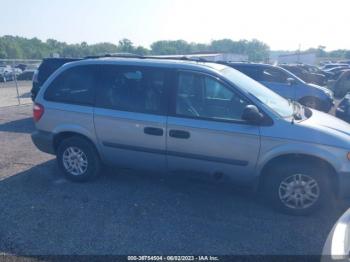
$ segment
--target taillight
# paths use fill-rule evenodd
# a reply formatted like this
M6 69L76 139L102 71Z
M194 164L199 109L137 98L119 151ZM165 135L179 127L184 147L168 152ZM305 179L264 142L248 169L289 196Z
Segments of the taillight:
M35 122L38 122L41 118L44 113L44 107L41 105L37 103L35 103L33 107L33 117Z

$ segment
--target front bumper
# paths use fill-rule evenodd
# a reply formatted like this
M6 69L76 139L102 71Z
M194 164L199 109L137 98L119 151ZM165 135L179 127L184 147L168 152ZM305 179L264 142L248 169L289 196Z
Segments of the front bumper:
M52 133L44 131L40 131L38 130L31 134L32 141L39 150L50 154L55 154L55 152L53 144L53 137Z

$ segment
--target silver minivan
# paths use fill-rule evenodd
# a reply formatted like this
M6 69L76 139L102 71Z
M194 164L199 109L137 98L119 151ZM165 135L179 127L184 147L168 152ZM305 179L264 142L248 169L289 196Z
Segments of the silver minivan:
M41 88L35 101L33 113L37 131L31 135L33 142L42 151L56 155L59 167L68 179L75 181L86 181L98 176L102 164L111 165L121 168L130 168L162 172L195 172L200 175L213 174L217 177L225 177L243 185L252 185L275 207L290 214L301 215L310 213L329 203L334 196L345 197L350 193L350 125L332 116L287 100L236 70L220 64L160 59L120 58L100 58L83 60L65 64L50 76Z

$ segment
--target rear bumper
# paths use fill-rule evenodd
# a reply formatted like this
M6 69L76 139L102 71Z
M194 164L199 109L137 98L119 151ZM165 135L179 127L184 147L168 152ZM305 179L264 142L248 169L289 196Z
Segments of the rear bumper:
M33 142L37 148L41 151L51 154L55 154L55 151L53 145L53 137L52 133L38 130L33 133L32 133L31 137Z
M350 198L350 172L342 173L340 173L338 177L339 184L338 185L338 196L341 198Z

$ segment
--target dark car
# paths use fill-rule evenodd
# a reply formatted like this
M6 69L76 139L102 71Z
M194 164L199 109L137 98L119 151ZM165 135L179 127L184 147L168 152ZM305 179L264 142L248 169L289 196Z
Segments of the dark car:
M275 92L284 97L291 100L297 101L306 106L319 110L327 112L333 107L334 103L333 92L326 88L313 84L309 84L299 78L290 72L280 67L265 64L232 62L226 63L222 63L242 72L257 81L261 83Z
M349 91L350 93L350 70L343 70L340 75L334 84L333 88L334 94L335 97L339 99L343 98Z
M20 74L17 76L17 80L22 81L31 81L33 78L35 71L36 70L26 70L24 71Z
M343 63L331 63L323 65L321 69L324 70L333 69L331 68L340 67L345 67L345 68L349 67L349 64Z
M323 86L327 84L327 79L325 75L324 74L316 73L309 72L303 65L283 64L279 65L279 66L289 71L297 76L307 83L311 83Z
M336 110L336 116L341 119L350 123L350 93L348 93L342 100L339 105L337 109Z
M21 71L25 71L27 69L28 65L24 64L19 64L15 66L15 68L19 68Z
M343 72L349 70L350 68L344 67L337 67L324 71L330 73L332 74L332 77L329 79L336 80L337 80Z
M34 102L34 100L43 83L48 79L50 75L63 65L67 63L77 61L81 59L75 58L77 59L71 58L47 58L42 61L42 62L39 67L35 72L32 79L33 81L33 85L31 91L31 97Z

